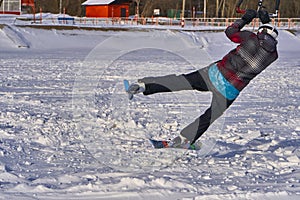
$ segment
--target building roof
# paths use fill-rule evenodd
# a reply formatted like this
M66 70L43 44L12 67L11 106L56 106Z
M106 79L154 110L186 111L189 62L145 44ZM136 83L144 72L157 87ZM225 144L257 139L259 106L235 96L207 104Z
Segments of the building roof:
M81 4L84 5L107 5L115 1L116 0L88 0L83 3Z

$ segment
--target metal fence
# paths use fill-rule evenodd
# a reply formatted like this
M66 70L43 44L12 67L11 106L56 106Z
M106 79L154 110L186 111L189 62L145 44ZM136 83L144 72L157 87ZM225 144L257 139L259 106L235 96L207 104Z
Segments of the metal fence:
M225 27L229 25L238 18L185 18L185 21L178 19L161 17L151 18L97 18L75 17L67 17L43 18L41 14L40 16L35 17L35 19L17 19L15 23L19 23L21 21L26 22L32 24L36 23L39 24L66 25L73 26L88 26L92 27L105 26L147 26L151 25L162 26L170 26L177 27L175 26L186 27L221 27ZM274 18L271 23L276 26L283 29L300 29L300 18ZM258 19L256 19L247 26L252 27L258 27L260 23Z

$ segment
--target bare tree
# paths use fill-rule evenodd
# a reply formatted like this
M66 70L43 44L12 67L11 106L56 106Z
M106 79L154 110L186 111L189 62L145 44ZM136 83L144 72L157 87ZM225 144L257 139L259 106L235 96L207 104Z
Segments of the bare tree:
M146 2L144 6L142 13L141 11L141 16L151 16L153 7L153 0L150 0L146 1Z
M37 9L41 8L43 12L47 12L56 13L58 12L58 4L57 0L50 0L52 1L46 0L36 0L35 3L36 10Z
M142 0L133 0L136 4L136 8L135 13L139 18L140 15L140 9L139 11L140 5L140 1Z
M80 16L82 12L81 10L81 6L82 0L64 0L63 3L63 8L65 8L66 12L71 15L76 16Z

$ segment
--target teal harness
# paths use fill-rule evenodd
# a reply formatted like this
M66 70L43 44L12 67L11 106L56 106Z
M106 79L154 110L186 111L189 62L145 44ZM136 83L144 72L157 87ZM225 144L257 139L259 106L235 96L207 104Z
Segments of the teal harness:
M215 88L227 99L229 100L233 100L239 95L240 91L235 88L230 82L226 80L219 70L216 64L213 64L209 69L208 73L210 80Z

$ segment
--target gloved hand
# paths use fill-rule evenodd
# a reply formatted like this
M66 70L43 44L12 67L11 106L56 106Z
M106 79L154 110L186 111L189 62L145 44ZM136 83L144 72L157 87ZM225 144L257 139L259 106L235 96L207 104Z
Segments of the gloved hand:
M246 12L246 10L240 9L241 8L237 6L236 9L237 14L238 13L245 14Z
M246 24L249 24L257 15L257 11L252 9L247 9L246 12L242 17L243 21L244 20Z
M258 16L263 24L269 23L271 20L270 19L269 14L266 10L260 9L258 12Z

